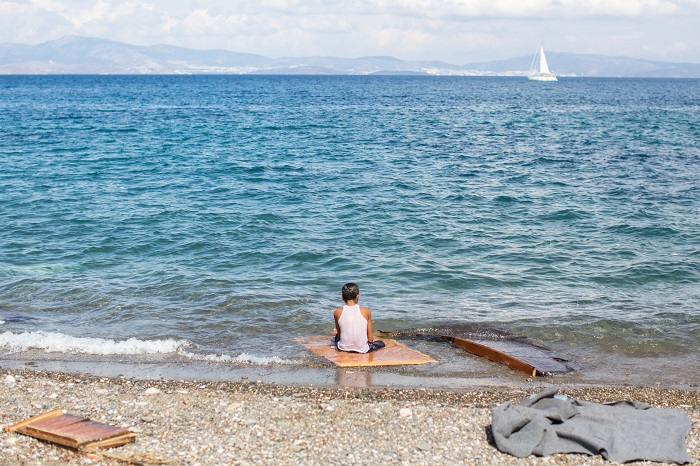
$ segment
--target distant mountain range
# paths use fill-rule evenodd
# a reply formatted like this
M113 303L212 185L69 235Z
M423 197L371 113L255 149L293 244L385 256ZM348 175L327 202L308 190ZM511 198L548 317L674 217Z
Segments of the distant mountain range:
M329 75L410 74L468 76L525 76L530 67L532 56L524 56L506 60L460 65L455 65L439 61L406 61L386 56L377 56L347 59L335 57L288 57L274 59L259 55L220 50L197 50L166 45L138 46L110 40L72 36L35 45L7 43L0 45L0 74L324 74ZM548 61L553 72L562 77L655 77L700 78L700 64L664 62L623 57L547 52Z

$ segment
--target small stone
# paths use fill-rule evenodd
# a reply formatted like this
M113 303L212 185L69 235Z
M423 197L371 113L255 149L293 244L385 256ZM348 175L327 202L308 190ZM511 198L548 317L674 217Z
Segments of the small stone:
M407 408L401 408L399 411L399 415L404 418L407 418L412 416L412 412L411 409Z
M246 380L248 379L248 376L247 375L243 375L241 378L241 379Z
M96 388L95 393L101 395L105 395L109 393L110 392L106 389L102 388L101 389L97 389Z
M153 395L161 393L161 391L157 388L153 387L149 387L145 392L146 395Z
M417 449L421 451L429 451L431 447L429 443L425 442L422 442L417 445Z
M5 379L5 383L9 385L10 384L14 384L16 381L16 379L11 375L7 375Z
M232 411L236 410L241 407L241 403L237 402L234 402L227 406L226 411Z
M59 396L58 395L57 393L53 393L47 397L50 399L55 399Z

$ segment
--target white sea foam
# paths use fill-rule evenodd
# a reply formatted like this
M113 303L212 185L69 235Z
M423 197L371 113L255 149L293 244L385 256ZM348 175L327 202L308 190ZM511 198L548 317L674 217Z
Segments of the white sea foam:
M29 350L42 350L48 353L58 353L100 355L137 355L160 354L177 354L188 359L196 361L260 365L283 364L295 364L295 362L275 356L269 357L260 357L244 353L234 356L223 354L199 354L186 351L194 345L186 340L167 339L163 340L143 340L132 338L125 340L119 340L85 337L76 337L60 333L38 331L18 333L6 332L0 334L0 350L9 353L19 353Z
M5 332L0 335L0 348L11 353L19 353L31 349L36 349L51 352L79 354L108 355L167 354L176 352L191 345L189 341L172 339L158 340L141 340L134 338L123 340L117 340L98 338L76 337L60 333L39 331L19 333Z

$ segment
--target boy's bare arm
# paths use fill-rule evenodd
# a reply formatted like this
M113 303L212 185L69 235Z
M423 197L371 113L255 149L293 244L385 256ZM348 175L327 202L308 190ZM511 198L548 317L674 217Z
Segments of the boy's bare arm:
M342 313L342 308L339 308L334 311L335 330L335 334L337 338L340 338L340 327L338 322L340 317Z
M374 340L372 326L371 311L367 308L360 308L362 316L367 320L367 338L368 342L372 343Z

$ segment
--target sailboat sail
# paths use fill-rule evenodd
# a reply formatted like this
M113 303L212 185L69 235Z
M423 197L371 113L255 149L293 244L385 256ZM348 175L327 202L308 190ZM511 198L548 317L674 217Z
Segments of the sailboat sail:
M544 51L542 47L540 47L538 52L536 53L532 64L531 69L528 75L528 79L536 81L557 81L556 76L550 72L549 68Z
M540 61L539 72L543 74L549 74L550 72L546 58L543 48L540 48Z

